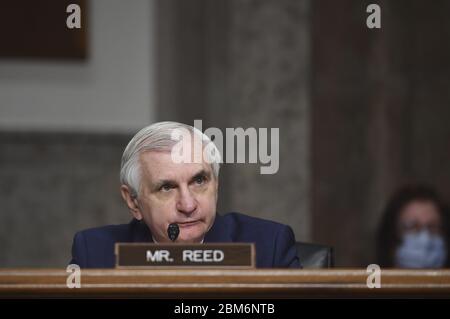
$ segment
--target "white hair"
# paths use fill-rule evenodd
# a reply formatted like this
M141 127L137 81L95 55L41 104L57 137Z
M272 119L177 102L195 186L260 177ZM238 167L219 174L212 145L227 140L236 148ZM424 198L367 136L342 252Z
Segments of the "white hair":
M122 156L120 174L120 183L129 186L132 197L137 197L139 193L141 178L141 173L139 157L141 153L148 151L171 151L173 147L178 141L172 137L174 130L183 131L187 131L191 134L193 133L200 137L204 148L210 143L215 155L213 159L210 154L208 151L205 155L207 163L210 163L213 173L216 179L218 178L221 159L219 151L213 142L206 135L196 128L186 124L168 121L153 123L152 124L140 130L131 140L126 147Z

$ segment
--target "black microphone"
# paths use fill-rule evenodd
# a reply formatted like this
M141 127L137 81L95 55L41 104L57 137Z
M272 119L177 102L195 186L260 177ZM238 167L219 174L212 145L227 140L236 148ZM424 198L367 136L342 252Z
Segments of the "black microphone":
M175 223L171 223L173 224L169 224L167 231L169 239L173 241L175 241L177 238L179 234L179 226Z

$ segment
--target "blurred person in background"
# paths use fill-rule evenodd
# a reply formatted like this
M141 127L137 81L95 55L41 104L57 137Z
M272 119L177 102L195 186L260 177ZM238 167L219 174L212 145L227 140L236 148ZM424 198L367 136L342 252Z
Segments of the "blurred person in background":
M449 224L448 207L444 205L438 194L433 188L423 185L414 185L401 188L393 195L386 205L378 231L377 246L378 263L383 267L410 268L440 268L449 267L450 261L449 244Z

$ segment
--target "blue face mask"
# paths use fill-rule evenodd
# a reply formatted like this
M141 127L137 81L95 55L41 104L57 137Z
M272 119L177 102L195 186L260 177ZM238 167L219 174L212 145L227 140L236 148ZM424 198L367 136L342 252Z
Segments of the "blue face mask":
M410 233L403 236L403 240L401 244L397 249L395 256L396 266L404 268L438 268L443 267L446 260L447 254L445 243L442 236L432 234L427 230L423 230L416 233Z

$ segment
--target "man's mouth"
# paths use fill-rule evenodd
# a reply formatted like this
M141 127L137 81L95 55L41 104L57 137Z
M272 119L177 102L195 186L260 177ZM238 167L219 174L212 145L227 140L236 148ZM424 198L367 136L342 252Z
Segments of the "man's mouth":
M194 220L196 221L183 222L177 223L179 226L180 227L188 227L193 226L200 222L200 220Z

